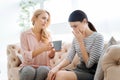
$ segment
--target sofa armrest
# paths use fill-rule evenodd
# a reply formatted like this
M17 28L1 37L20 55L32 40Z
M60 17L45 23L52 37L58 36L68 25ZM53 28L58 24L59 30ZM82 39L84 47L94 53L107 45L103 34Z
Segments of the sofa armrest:
M21 63L21 62L17 55L16 54L16 53L20 53L20 48L18 44L10 44L12 45L8 45L7 48L7 67L8 73L7 71L8 75L8 79L11 80L20 80L18 78L18 74L19 66Z
M11 45L8 45L7 48L7 59L8 63L7 61L8 66L7 64L8 68L8 69L14 67L18 67L21 63L21 62L17 55L16 54L17 52L20 53L20 49L19 46L18 46L15 44Z
M113 45L109 47L106 52L103 56L102 60L101 64L102 62L102 68L104 72L104 80L119 80L120 78L120 45Z

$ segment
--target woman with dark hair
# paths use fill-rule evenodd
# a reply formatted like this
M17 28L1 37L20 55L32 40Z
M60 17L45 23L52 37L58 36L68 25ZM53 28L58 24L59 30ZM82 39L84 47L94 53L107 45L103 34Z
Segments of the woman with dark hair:
M79 10L74 10L76 11L73 11L70 15L68 20L72 29L73 29L73 33L75 37L73 40L71 48L68 52L68 56L60 63L52 69L49 71L48 78L50 80L93 80L99 58L103 51L104 42L103 37L100 33L97 32L95 28L92 24L92 23L89 22L87 16L83 11ZM71 70L60 70L64 67L71 63L75 55L76 53L80 58L80 62L76 67L75 69Z

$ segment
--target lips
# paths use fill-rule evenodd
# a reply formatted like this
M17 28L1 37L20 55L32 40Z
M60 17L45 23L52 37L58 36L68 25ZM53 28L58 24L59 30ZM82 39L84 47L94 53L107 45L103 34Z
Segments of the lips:
M45 26L45 24L42 24L42 26Z
M46 28L46 25L44 24L42 24L42 28Z

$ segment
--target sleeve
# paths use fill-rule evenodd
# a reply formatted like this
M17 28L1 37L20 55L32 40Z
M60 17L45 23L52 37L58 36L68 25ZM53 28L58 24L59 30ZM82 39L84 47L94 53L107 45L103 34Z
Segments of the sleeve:
M71 48L69 49L68 54L66 58L66 59L70 61L70 63L71 63L76 53L75 48L75 39L73 39Z
M94 42L93 43L92 48L90 50L89 57L88 61L86 65L87 68L91 68L94 64L98 62L100 56L103 52L104 42L103 37L104 36L100 35L96 37Z
M22 51L22 55L25 62L28 64L32 62L32 52L34 51L29 50L29 45L27 39L27 33L26 35L24 31L22 34L21 32L20 41Z

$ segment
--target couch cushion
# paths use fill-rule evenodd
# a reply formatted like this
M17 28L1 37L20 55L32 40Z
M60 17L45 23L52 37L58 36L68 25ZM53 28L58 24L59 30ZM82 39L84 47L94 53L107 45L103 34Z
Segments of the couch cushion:
M9 80L19 80L19 73L20 67L13 67L15 68L11 68L8 73L8 76Z
M117 43L117 41L113 38L115 37L111 37L108 43L106 45L105 43L104 50L103 55L102 53L98 62L98 64L94 78L94 80L103 80L104 76L103 70L102 69L101 60L107 48L111 46L112 45L118 44Z

